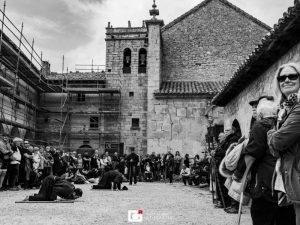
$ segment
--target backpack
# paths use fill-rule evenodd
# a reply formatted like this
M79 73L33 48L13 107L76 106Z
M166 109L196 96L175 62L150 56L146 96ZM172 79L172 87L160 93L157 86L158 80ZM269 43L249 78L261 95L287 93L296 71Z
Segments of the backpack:
M226 152L226 154L224 160L226 168L231 171L234 171L236 168L241 155L242 151L247 144L249 139L245 139L243 142L236 144L237 143L230 145L230 146Z

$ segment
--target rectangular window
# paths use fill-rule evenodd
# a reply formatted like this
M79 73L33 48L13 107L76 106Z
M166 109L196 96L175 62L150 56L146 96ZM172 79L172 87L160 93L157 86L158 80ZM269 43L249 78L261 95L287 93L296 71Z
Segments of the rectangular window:
M90 129L98 129L99 125L99 117L90 117Z
M134 96L134 92L129 92L129 97L133 97Z
M131 129L139 129L139 118L132 118L132 125Z
M78 93L77 96L77 101L80 102L84 102L85 100L85 94L81 93Z

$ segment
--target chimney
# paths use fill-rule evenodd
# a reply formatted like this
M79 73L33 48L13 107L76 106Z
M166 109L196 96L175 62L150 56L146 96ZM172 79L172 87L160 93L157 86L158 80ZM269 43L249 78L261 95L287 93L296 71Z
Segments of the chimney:
M41 72L43 76L46 76L50 75L51 71L50 70L50 63L47 61L42 61L42 65Z
M131 28L131 23L129 19L128 23L128 27Z

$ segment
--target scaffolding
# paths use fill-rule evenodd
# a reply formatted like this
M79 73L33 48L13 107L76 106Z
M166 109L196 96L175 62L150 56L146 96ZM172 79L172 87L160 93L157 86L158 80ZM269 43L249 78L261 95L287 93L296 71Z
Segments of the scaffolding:
M71 141L75 141L82 140L82 145L87 145L91 142L97 142L98 144L97 148L110 152L122 152L121 139L121 95L120 88L108 88L105 79L91 80L66 80L57 79L50 81L55 85L62 85L65 91L64 96L61 96L61 104L57 105L57 100L52 101L53 104L42 101L46 104L41 106L41 110L45 112L40 115L41 121L46 118L51 118L52 122L48 121L48 127L44 127L44 133L47 134L48 142L56 145L59 143L60 148L67 151L71 151L74 150L70 144ZM66 73L63 77L69 77ZM45 139L45 137L40 138Z
M98 79L89 79L78 80L69 78L71 73L64 73L63 69L59 79L49 79L49 74L45 74L45 67L43 63L42 54L38 54L34 48L34 40L30 43L23 34L24 25L19 30L5 14L5 3L2 11L0 10L1 23L0 40L0 123L7 126L25 129L30 134L34 133L37 135L27 135L27 139L37 144L48 144L67 151L74 150L71 144L72 141L80 142L82 139L82 145L87 145L92 141L97 140L98 148L111 153L117 151L122 153L121 136L121 78L114 87L108 87L103 71L99 73L102 77ZM56 97L54 105L48 104L50 100L42 98L47 95ZM95 74L98 69L104 65L94 65L92 60L91 73ZM84 66L85 71L88 67L83 64L78 64L77 67ZM34 102L32 95L38 95Z
M32 102L32 95L37 95L42 92L55 92L60 91L61 88L49 86L46 79L42 73L42 68L43 64L42 57L38 54L34 48L34 40L30 43L23 34L24 25L22 24L20 29L17 28L9 18L5 15L6 2L4 2L3 10L0 9L0 22L1 26L0 35L0 95L1 99L0 112L0 123L6 125L9 131L9 126L18 128L22 128L26 130L26 134L32 132L36 132L35 121L36 115L39 110L38 102ZM29 138L34 139L31 134Z

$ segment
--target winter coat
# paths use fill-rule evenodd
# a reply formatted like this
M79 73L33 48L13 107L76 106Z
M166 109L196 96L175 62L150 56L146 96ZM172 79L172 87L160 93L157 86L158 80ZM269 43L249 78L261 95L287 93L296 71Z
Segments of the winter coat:
M268 134L268 141L270 149L273 154L279 154L281 158L281 167L280 169L282 174L285 190L288 198L291 202L300 204L300 140L300 103L298 102L290 109L286 116L283 120L282 126L276 131L272 129Z
M248 144L243 150L242 155L249 155L255 158L255 161L251 169L251 176L252 174L250 185L251 196L254 198L259 198L263 196L266 199L273 202L277 202L277 195L272 195L272 177L275 169L275 165L277 160L271 153L268 146L267 141L267 132L274 126L275 122L270 119L263 119L255 122L251 131Z
M225 156L227 150L232 143L238 142L239 138L240 138L237 134L233 133L231 135L230 133L222 143L220 143L220 144L216 150L215 156L214 157L217 162L217 164L219 164Z
M126 159L127 165L130 166L137 166L139 161L139 157L136 153L132 153L128 155Z

